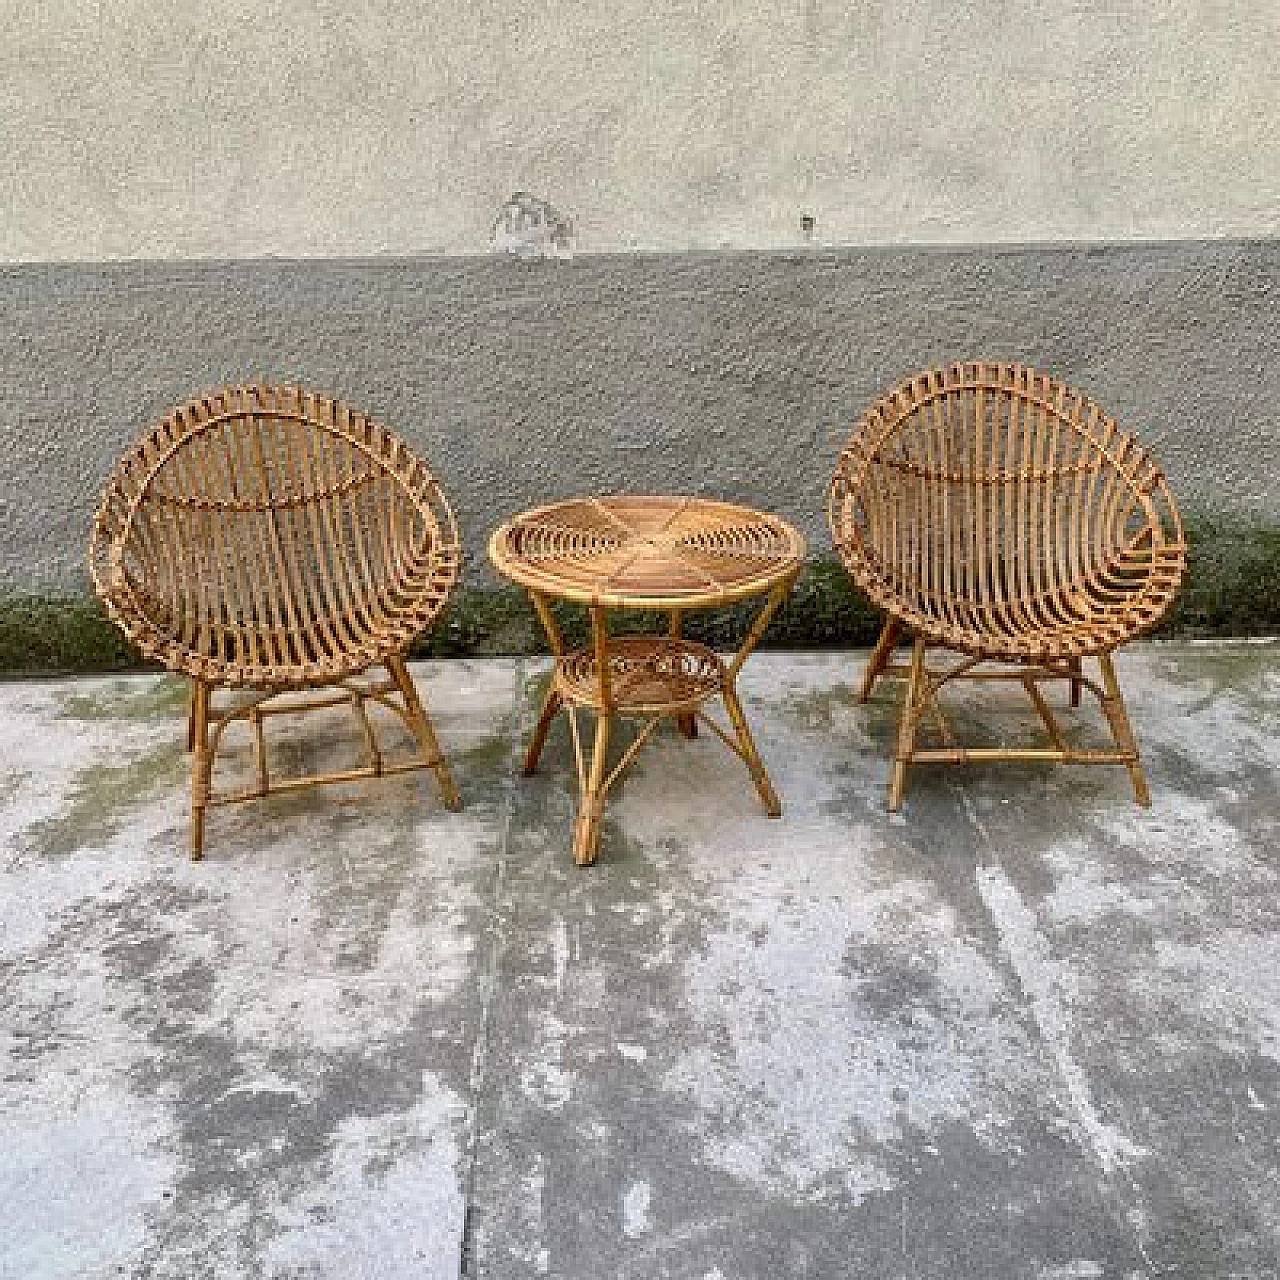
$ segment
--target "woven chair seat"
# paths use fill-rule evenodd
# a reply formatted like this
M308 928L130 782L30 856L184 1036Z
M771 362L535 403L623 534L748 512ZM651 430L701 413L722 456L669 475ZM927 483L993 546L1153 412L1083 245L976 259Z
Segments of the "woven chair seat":
M1148 556L1118 556L1107 578L1099 583L1021 596L1011 588L998 605L926 591L916 584L914 590L885 576L877 564L866 564L854 575L862 589L877 606L936 643L965 652L979 652L992 659L1047 661L1088 656L1114 649L1158 622L1176 592L1179 575L1170 571L1148 578ZM1135 579L1149 578L1135 590ZM845 560L852 568L853 556Z
M903 383L869 409L843 452L829 492L829 515L835 546L854 579L876 605L934 643L991 658L1051 660L1106 653L1160 622L1176 595L1186 562L1178 512L1163 475L1149 455L1086 397L1043 375L1015 365L966 364L919 375Z
M391 611L374 598L365 612L351 616L319 612L293 628L224 613L215 620L202 617L198 604L184 599L178 609L121 576L100 592L110 614L144 654L177 672L232 687L265 688L309 688L334 683L380 663L385 657L402 652L415 636L428 627L439 609ZM267 580L260 591L264 611L286 613L288 598L277 583Z
M137 443L108 482L96 523L89 559L95 586L112 617L145 654L172 669L213 683L264 688L307 687L333 683L399 653L437 616L459 575L459 545L453 515L428 467L386 429L336 401L286 388L241 387L202 398L179 409Z
M254 621L227 621L209 628L176 626L162 601L140 599L138 594L124 591L105 600L115 620L131 615L132 622L126 631L143 652L175 671L232 687L263 688L309 688L337 682L379 663L386 656L399 651L426 623L407 632L402 642L392 642L388 628L355 621L343 621L344 640L339 648L333 641L337 626L316 622L298 630L261 625ZM275 659L242 660L236 654L276 654ZM184 638L184 630L196 633Z

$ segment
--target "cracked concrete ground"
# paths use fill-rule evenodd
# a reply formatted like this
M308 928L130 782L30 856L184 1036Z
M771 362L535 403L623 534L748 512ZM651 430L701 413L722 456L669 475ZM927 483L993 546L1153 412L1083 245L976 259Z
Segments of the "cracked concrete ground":
M1119 663L1155 795L1151 812L1134 807L1124 770L1019 766L915 771L901 816L882 807L896 692L887 685L867 708L851 701L863 654L757 655L743 676L747 710L786 807L782 821L765 820L744 770L712 737L659 736L612 800L600 864L584 872L569 862L570 750L557 728L537 778L515 776L545 666L513 661L426 663L417 670L468 803L448 814L424 775L328 789L212 813L205 863L187 862L183 687L169 678L137 677L0 685L0 1277L682 1277L1274 1278L1280 1259L1280 648L1136 646ZM288 728L276 756L283 766L310 766L352 750L341 719ZM961 699L958 720L972 732L1030 727L1015 701L987 691L984 703Z

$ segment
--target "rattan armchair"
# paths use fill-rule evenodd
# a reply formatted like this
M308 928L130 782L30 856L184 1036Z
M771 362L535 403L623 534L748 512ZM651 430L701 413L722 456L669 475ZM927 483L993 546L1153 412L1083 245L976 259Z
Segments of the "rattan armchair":
M889 792L889 809L899 808L910 764L1018 759L1126 765L1138 804L1149 806L1150 796L1112 660L1114 649L1161 621L1175 597L1185 566L1186 550L1178 511L1164 476L1149 454L1089 399L1043 374L1011 364L965 363L911 377L869 408L841 456L827 495L834 545L858 587L888 616L861 683L864 702L882 674L907 677ZM1049 736L1044 747L965 747L956 740L938 698L943 685L956 680L1013 679L1022 685ZM1114 740L1114 750L1080 750L1070 744L1040 687L1055 679L1069 682L1071 707L1078 706L1082 688L1097 696ZM951 650L960 660L937 671L925 664L928 648ZM917 745L926 717L938 731L940 746ZM892 661L898 642L911 640L910 662ZM1098 681L1087 674L1085 659L1097 659Z
M245 385L201 397L173 411L125 456L106 486L90 545L90 570L96 589L112 618L144 654L191 679L188 749L192 752L191 853L202 857L206 808L282 790L426 768L433 770L447 806L457 809L461 800L405 661L407 646L436 619L459 575L459 536L451 509L428 466L385 428L337 401L291 388ZM271 716L349 703L357 720L366 758L359 768L275 780L269 769L263 722ZM238 720L252 727L257 781L235 792L210 791L214 761L225 729ZM410 758L385 758L365 703L379 704L402 719L416 745ZM229 690L227 706L214 708L213 692ZM364 674L377 665L386 669L383 679Z

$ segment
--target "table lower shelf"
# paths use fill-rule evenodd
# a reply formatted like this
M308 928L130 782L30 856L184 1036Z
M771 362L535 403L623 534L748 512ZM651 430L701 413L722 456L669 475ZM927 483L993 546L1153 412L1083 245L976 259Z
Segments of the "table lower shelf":
M656 635L611 636L608 647L609 677L611 710L616 714L653 715L691 713L708 699L722 692L728 670L722 658L708 647L682 638ZM596 708L601 706L599 668L594 650L584 649L561 656L556 662L555 687L568 704Z

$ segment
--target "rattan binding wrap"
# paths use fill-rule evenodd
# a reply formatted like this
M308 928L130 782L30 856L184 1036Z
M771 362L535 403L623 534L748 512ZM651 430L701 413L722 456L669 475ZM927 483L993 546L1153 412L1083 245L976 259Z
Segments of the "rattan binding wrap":
M460 574L459 537L452 511L428 466L386 428L339 401L290 387L240 386L206 395L179 407L138 441L107 483L89 547L90 575L112 618L145 655L192 679L188 745L192 753L192 856L202 856L206 809L211 805L253 799L278 791L419 769L433 770L447 806L457 808L461 800L403 656L410 642L438 616ZM363 764L334 772L276 779L268 758L265 725L272 717L346 703L352 708L366 753ZM213 791L213 764L225 732L233 723L247 724L253 735L257 781L235 792ZM380 706L401 719L415 745L409 760L385 757L366 705ZM244 692L227 706L213 706L214 691L223 687ZM377 664L386 669L383 679L355 679ZM282 696L316 688L326 691L317 697Z
M460 573L459 537L453 514L430 469L387 429L341 402L292 388L246 385L203 396L175 410L136 444L108 482L95 523L89 561L93 581L111 616L145 655L193 677L231 686L302 687L327 684L398 653L439 614Z
M898 807L908 763L931 760L960 763L980 759L1041 759L1128 765L1139 803L1150 802L1111 658L1114 649L1161 622L1176 596L1187 562L1179 512L1162 471L1148 452L1090 399L1049 376L1015 364L971 361L909 377L866 411L841 455L828 493L828 515L835 547L858 586L889 616L868 667L862 697L885 672L909 677L889 804ZM1019 679L1049 732L1049 747L966 750L951 734L936 695L948 679ZM1115 752L1078 751L1070 746L1039 689L1040 681L1070 679L1073 707L1084 687L1097 694L1115 739ZM925 668L925 649L937 646L967 655L958 667L939 673ZM945 741L940 749L920 749L915 738L925 716L936 721ZM892 651L901 636L915 637L911 666L891 666ZM1098 658L1101 684L1083 674L1084 658ZM1012 671L976 672L977 663L1012 663Z

